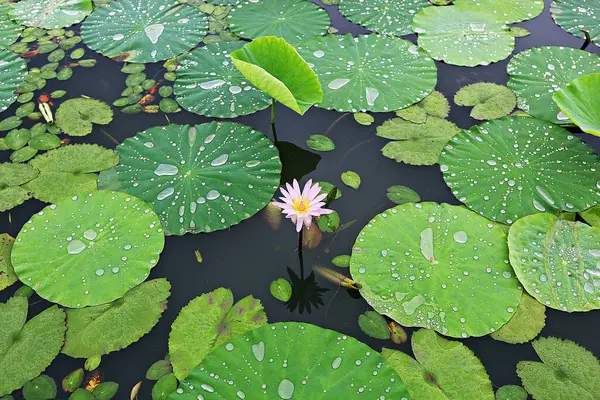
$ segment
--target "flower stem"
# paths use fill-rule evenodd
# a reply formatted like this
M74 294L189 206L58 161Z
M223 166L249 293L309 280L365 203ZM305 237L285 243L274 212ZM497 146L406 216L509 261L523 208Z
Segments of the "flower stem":
M303 236L304 226L303 228L298 234L298 251L299 257L300 271L301 279L304 279L304 269L303 248Z
M278 142L275 123L275 109L276 103L275 99L272 100L271 113L271 126L274 142Z

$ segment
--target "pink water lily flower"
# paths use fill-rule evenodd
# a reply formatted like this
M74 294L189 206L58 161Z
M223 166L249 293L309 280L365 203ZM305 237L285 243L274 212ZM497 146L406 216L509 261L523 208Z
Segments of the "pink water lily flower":
M287 218L295 223L297 232L301 231L304 224L308 230L312 222L312 218L326 214L330 214L334 211L323 207L326 203L322 201L327 197L326 193L320 195L321 187L317 184L312 185L312 179L307 182L302 192L298 182L295 178L292 185L286 183L287 190L282 187L280 190L283 195L280 199L283 202L272 202L272 204L282 209Z

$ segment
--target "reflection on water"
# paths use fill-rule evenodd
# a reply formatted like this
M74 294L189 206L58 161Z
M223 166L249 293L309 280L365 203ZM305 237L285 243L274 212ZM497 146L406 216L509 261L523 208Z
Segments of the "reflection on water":
M287 303L287 306L290 312L294 312L297 308L300 314L305 312L312 313L312 308L316 309L325 304L321 295L330 289L320 287L316 281L314 272L311 272L305 279L303 276L303 269L301 266L301 274L299 277L289 266L287 269L293 291L290 299Z
M280 141L275 143L279 150L282 167L281 182L292 182L294 178L300 181L302 177L314 171L321 160L321 156L303 149L293 143L284 141Z

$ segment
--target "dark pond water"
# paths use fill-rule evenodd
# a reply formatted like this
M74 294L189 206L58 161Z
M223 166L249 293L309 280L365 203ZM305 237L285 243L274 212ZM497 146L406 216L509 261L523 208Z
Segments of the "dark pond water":
M229 229L208 234L168 237L159 263L152 271L150 278L167 277L173 287L168 308L155 328L138 342L121 351L103 357L101 368L106 379L121 384L117 399L129 398L129 390L144 377L148 367L166 354L170 326L181 308L196 296L219 287L230 287L238 300L250 293L263 301L270 322L303 321L351 335L379 350L386 345L410 353L410 345L395 346L392 342L372 339L361 332L357 323L358 315L369 309L364 300L317 277L318 286L328 290L322 294L322 304L300 313L298 307L293 311L270 295L269 284L274 279L288 276L288 268L300 275L296 234L291 224L284 222L278 231L273 231L259 215ZM318 249L304 251L306 277L314 265L330 266L330 259L339 254L349 254L357 234L370 218L393 205L386 197L386 188L396 184L406 185L418 192L423 200L459 204L445 184L438 166L418 167L397 163L382 156L379 149L388 141L375 136L375 127L393 114L376 114L376 123L368 127L357 124L350 115L313 108L302 117L283 107L277 107L278 140L292 142L306 150L305 141L310 134L323 133L336 121L328 134L336 143L336 150L325 154L310 177L340 185L340 173L352 169L361 175L363 183L359 191L340 186L344 196L333 204L344 222L357 221L337 235L326 234ZM520 383L515 371L518 360L537 359L530 344L511 345L484 337L463 340L484 363L495 387ZM97 67L89 69L78 69L71 80L65 83L52 82L46 90L67 89L70 97L84 95L110 102L118 98L124 87L124 77L120 72L120 64L99 56ZM600 342L596 339L600 324L599 312L566 314L548 308L546 325L541 335L568 338L600 356ZM438 63L438 89L451 99L460 86L482 81L507 83L506 60L486 67L464 68ZM557 45L580 48L583 41L568 34L555 25L548 10L550 0L546 0L546 11L536 19L520 24L533 32L530 36L517 39L516 52L539 45ZM120 142L142 130L169 122L163 114L130 116L116 112L114 121L104 129ZM22 206L0 215L0 231L15 236L31 215L45 206L41 203L31 200ZM46 372L58 382L69 372L82 366L83 361L60 355ZM364 29L347 22L333 6L327 8L339 33L366 33ZM270 134L269 110L236 120ZM469 117L469 108L453 107L449 118L464 129L477 123ZM200 124L210 119L186 112L168 116L170 122L182 124ZM116 143L96 129L85 141L113 148ZM32 315L48 307L48 303L34 296L30 300ZM149 399L152 382L145 380L140 393L140 399ZM14 286L0 293L0 301L6 301L18 286ZM599 150L600 141L586 134L582 138ZM199 249L204 259L199 265L193 251ZM591 44L587 50L600 54L599 48ZM0 119L13 114L14 108L0 115ZM45 251L42 242L38 251Z

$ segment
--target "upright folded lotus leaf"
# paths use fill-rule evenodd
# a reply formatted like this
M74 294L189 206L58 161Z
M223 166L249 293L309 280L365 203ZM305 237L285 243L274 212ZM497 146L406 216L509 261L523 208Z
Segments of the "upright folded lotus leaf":
M539 334L544 327L546 318L545 311L545 306L524 292L516 312L509 322L503 326L498 330L490 335L493 339L513 344L522 343L532 340Z
M204 116L224 118L232 118L242 115L247 115L266 108L271 104L271 98L250 84L247 79L231 62L230 53L244 46L245 42L241 41L232 41L208 44L184 56L178 61L177 78L174 84L174 91L178 103L187 110Z
M243 48L233 51L230 56L234 64L252 84L281 103L302 115L313 105L322 101L323 93L319 80L311 68L291 45L283 39L272 36L265 36L246 44Z
M362 35L355 38L349 35L330 35L313 39L297 47L301 55L308 61L320 80L324 93L323 100L317 105L322 108L353 112L364 111L386 112L404 108L421 100L432 92L437 82L437 69L432 59L410 42L399 38L374 35Z
M507 67L509 78L507 85L517 94L517 104L520 109L537 118L559 124L568 124L572 122L568 118L552 100L554 93L566 86L573 80L600 71L600 57L595 54L573 48L553 46L547 46L528 49L517 54L512 58Z
M418 34L418 44L436 60L460 66L470 66L485 65L505 59L513 52L515 40L508 27L495 16L478 8L453 6L441 7L432 6L425 8L415 15L412 25L413 31Z
M494 0L454 0L453 4L457 6L462 6L476 8L493 15L499 20L507 24L515 23L532 19L536 17L542 13L544 9L544 0L504 0L500 1Z
M344 0L340 2L340 11L349 21L363 26L373 32L385 35L391 35L400 36L412 33L411 25L414 15L432 4L427 0Z
M158 322L163 312L166 308L171 286L166 279L162 278L145 282L135 287L126 293L123 298L110 303L77 309L66 309L67 321L67 332L62 353L77 358L88 358L105 354L122 349L137 341L151 330Z
M533 118L507 117L497 120L493 120L460 132L448 142L440 157L440 168L448 185L456 197L471 209L492 220L510 224L527 215L543 212L557 214L561 211L575 212L587 209L600 202L600 175L597 169L600 159L588 145L559 126Z
M279 185L281 168L278 151L272 142L261 133L243 125L229 122L214 122L193 126L172 124L162 127L153 127L126 140L117 147L121 163L114 169L100 175L99 187L124 191L140 198L152 206L159 216L168 235L182 235L188 232L196 233L213 231L227 228L249 218L270 202Z
M110 123L113 118L113 112L110 106L103 102L98 100L83 97L79 98L70 99L62 103L57 110L55 117L57 126L65 133L72 136L84 136L90 134L93 128L93 124L105 125Z
M546 213L540 213L522 218L510 227L508 239L511 264L526 291L544 305L556 309L569 312L580 311L587 311L600 308L600 236L600 228L591 227L584 223L567 221Z
M7 49L0 48L0 70L2 73L2 79L0 82L0 112L5 111L16 100L18 96L16 92L18 85L22 83L25 77L27 69L25 62L20 56Z
M204 294L194 299L181 310L177 318L173 323L169 337L169 353L174 373L180 381L184 380L195 367L212 351L235 337L267 324L267 318L260 300L248 296L234 304L233 294L230 289L219 288L212 292Z
M327 34L331 22L327 11L312 2L304 0L261 0L259 1L244 1L232 7L227 20L230 30L239 37L250 39L255 39L265 36L274 36L282 38L290 44L297 44L313 37Z
M23 187L32 192L34 197L41 201L55 203L65 198L69 198L82 192L89 192L97 190L97 180L99 176L95 173L114 167L118 162L118 155L116 151L92 144L79 144L60 147L38 156L31 160L29 164L41 172L36 178L26 183Z
M504 232L484 218L462 207L427 202L423 203L408 203L392 208L373 218L360 233L353 247L350 269L353 279L362 286L360 293L377 312L388 316L403 326L429 328L451 337L483 336L495 331L507 322L513 315L521 299L522 290L508 262L508 249Z
M120 298L131 289L145 280L157 262L164 245L164 234L158 217L147 204L132 196L121 192L99 191L90 194L83 193L45 208L30 219L19 232L11 256L14 269L20 280L33 289L43 298L66 307L75 308L104 304Z
M14 242L14 238L9 235L3 232L0 236L0 291L15 283L18 279L14 271L11 261L11 257L12 247Z
M185 52L196 46L203 38L207 28L207 21L206 16L194 7L185 4L181 4L174 0L120 0L113 1L106 6L95 10L84 22L81 29L81 33L83 40L88 47L108 57L121 61L140 63L150 63L168 59Z
M600 228L600 205L597 205L587 210L580 212L579 214L583 220L592 226Z
M518 362L517 373L521 379L525 388L537 400L568 399L595 400L600 392L600 363L593 353L571 341L550 337L539 339L533 343L533 348L543 362L525 361Z
M600 73L594 73L575 79L561 89L553 95L553 100L564 114L584 131L596 136L600 136Z
M27 298L19 296L10 298L6 303L0 303L0 344L0 396L4 396L20 388L26 383L37 376L45 370L59 353L64 341L65 329L65 314L60 308L53 306L40 313L26 322L28 305Z
M584 31L588 33L593 41L597 44L600 43L600 25L597 18L600 18L600 3L594 0L554 0L551 5L550 9L552 17L557 24L566 31L574 35L584 39L586 38Z
M240 336L233 338L207 356L180 385L178 389L169 396L170 400L263 399L297 399L328 400L351 399L366 396L373 399L408 400L408 392L400 378L376 351L353 338L306 323L287 322L267 325Z
M382 354L387 363L391 365L405 383L412 399L445 400L494 400L494 394L488 374L480 361L469 348L457 341L450 341L438 335L432 330L420 329L412 334L411 344L416 360L402 352L389 349L383 349Z
M9 12L11 9L10 5L0 3L0 48L5 48L9 46L15 42L19 36L23 28L20 24L16 23L9 14Z
M79 23L91 13L93 8L92 0L22 0L10 5L12 8L10 12L11 17L21 24L26 26L30 26L48 29L56 29L70 26Z
M21 204L32 197L32 191L20 186L34 179L39 175L39 171L27 164L13 163L2 163L0 166L0 212L9 210Z

